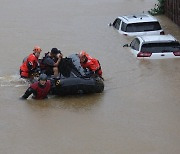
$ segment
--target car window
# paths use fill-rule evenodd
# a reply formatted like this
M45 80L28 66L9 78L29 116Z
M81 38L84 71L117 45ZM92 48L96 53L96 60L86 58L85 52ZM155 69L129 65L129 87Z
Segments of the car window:
M159 22L144 22L142 23L138 23L128 24L126 28L126 32L139 32L150 31L161 30L161 26L160 26Z
M140 43L139 39L135 38L131 43L130 45L132 49L137 50L138 52Z
M120 26L121 21L118 17L113 23L113 27L117 29L118 31Z
M126 32L126 30L127 24L122 21L121 30L125 32Z
M180 51L180 43L178 42L168 42L166 43L152 43L144 44L142 45L141 52L146 52L155 53L170 52Z

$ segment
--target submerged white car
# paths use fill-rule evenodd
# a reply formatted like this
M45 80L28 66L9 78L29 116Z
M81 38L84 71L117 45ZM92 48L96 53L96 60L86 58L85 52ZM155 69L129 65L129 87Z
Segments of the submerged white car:
M129 36L149 35L155 35L157 34L164 35L164 33L163 29L162 29L160 24L157 19L149 14L141 13L143 14L132 15L120 16L115 19L114 22L109 24L109 26L113 26L120 34L123 34Z
M130 49L134 56L140 59L157 59L176 58L180 58L180 43L171 35L152 35L150 36L139 36L134 38L130 45L126 44L122 47L130 47Z

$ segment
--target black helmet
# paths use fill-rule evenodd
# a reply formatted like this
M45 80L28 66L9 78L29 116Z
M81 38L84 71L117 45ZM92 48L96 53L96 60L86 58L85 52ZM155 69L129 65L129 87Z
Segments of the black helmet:
M61 51L56 48L52 48L51 50L51 54L56 54L60 53L61 55Z
M47 79L47 75L46 74L42 74L39 76L39 80L41 80L46 81Z

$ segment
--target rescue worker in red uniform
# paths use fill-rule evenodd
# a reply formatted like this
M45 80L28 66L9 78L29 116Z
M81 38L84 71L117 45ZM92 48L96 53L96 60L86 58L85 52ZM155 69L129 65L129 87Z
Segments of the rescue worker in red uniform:
M94 72L92 73L99 75L102 79L102 71L101 66L98 60L94 58L93 58L88 54L84 51L80 51L79 53L80 63L81 65L84 69L87 68L92 72Z
M33 50L33 53L28 56L26 60L24 60L22 65L20 67L20 76L23 78L30 78L30 77L33 73L37 71L37 69L39 66L39 64L38 59L42 50L39 46L35 46Z
M45 74L41 74L39 77L39 81L36 82L32 84L31 85L26 91L22 97L20 98L23 99L27 99L32 93L33 95L32 99L33 98L36 99L43 99L48 98L47 96L50 91L51 87L51 83L50 80L47 80L47 75Z

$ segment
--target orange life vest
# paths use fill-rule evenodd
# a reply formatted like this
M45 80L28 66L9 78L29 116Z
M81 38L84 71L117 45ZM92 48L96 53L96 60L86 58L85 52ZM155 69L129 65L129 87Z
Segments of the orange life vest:
M38 59L34 54L30 54L20 67L20 73L21 77L23 77L28 78L30 74L30 71L35 70L37 68L38 64ZM31 69L27 67L29 66L27 65L31 65Z
M100 64L98 60L94 58L90 57L88 54L86 55L87 59L86 62L82 63L81 62L81 66L84 68L88 68L91 72L92 71L96 73L100 76L102 76L102 72Z

